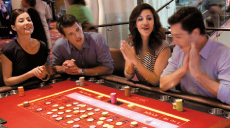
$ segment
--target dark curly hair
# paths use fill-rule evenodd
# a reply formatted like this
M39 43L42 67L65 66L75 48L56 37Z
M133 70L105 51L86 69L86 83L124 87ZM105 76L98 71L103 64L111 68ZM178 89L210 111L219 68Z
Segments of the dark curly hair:
M153 15L154 21L154 27L152 33L151 33L149 38L148 47L150 51L150 52L154 53L155 51L155 49L159 48L162 44L163 41L166 37L164 31L160 22L159 16L158 15L154 8L150 5L145 3L141 4L140 4L134 8L130 16L129 21L129 30L131 34L129 37L129 41L132 41L132 45L135 47L136 53L137 55L142 48L143 42L142 44L142 39L140 33L136 27L136 22L138 17L141 13L142 11L147 9L151 11Z

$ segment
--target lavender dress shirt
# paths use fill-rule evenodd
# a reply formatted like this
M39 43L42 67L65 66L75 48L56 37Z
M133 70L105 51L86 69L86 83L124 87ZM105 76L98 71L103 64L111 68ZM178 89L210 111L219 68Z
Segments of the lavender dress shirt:
M65 60L69 60L74 59L76 60L75 63L79 68L93 68L99 66L103 66L111 70L113 70L114 69L113 64L113 60L111 56L109 48L103 36L97 33L91 32L85 32L84 35L84 40L85 38L81 51L77 50L69 41L64 39L65 38L59 38L55 43L52 50L53 55L52 64L53 65L57 65L61 66Z
M230 48L220 43L210 39L208 39L208 41L201 51L199 52L200 56L199 65L199 69L213 80L219 82L220 84L218 93L216 97L212 94L197 81L195 79L190 73L191 72L187 72L180 82L180 84L182 91L188 92L194 94L200 95L207 96L219 99L221 101L225 103L230 104ZM183 51L178 47L180 46L176 46L173 51L173 55L169 58L167 67L166 67L161 75L162 76L166 74L172 73L182 66L183 64L183 60L185 55Z

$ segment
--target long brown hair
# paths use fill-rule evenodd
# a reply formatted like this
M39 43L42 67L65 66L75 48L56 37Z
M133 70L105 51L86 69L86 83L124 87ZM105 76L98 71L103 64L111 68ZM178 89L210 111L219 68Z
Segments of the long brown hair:
M148 9L152 12L154 20L154 27L152 32L150 35L148 45L149 50L154 53L155 51L155 49L159 48L162 44L162 42L165 38L165 34L161 24L160 21L159 17L157 13L154 8L150 5L145 3L141 4L140 4L134 8L130 16L129 21L129 28L131 35L130 37L129 35L129 40L131 40L135 48L136 54L142 49L142 44L143 46L142 39L140 33L137 28L136 26L136 22L138 17L141 13L144 10Z

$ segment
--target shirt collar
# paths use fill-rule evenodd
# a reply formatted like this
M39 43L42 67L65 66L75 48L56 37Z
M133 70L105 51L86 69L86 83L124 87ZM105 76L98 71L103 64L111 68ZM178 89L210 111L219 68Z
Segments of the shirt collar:
M84 37L84 41L82 47L82 49L89 48L90 44L89 46L89 40L87 36L87 34L83 33ZM79 50L75 48L69 41L68 39L68 43L71 50L72 49Z
M212 41L209 36L207 36L208 40L204 47L203 47L199 53L202 58L207 59L211 50L212 46Z

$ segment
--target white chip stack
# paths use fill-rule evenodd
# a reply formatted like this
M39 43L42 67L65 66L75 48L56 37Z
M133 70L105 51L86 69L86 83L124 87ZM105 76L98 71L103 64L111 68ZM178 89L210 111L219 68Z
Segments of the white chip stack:
M81 77L79 78L80 84L80 86L85 86L85 77Z

